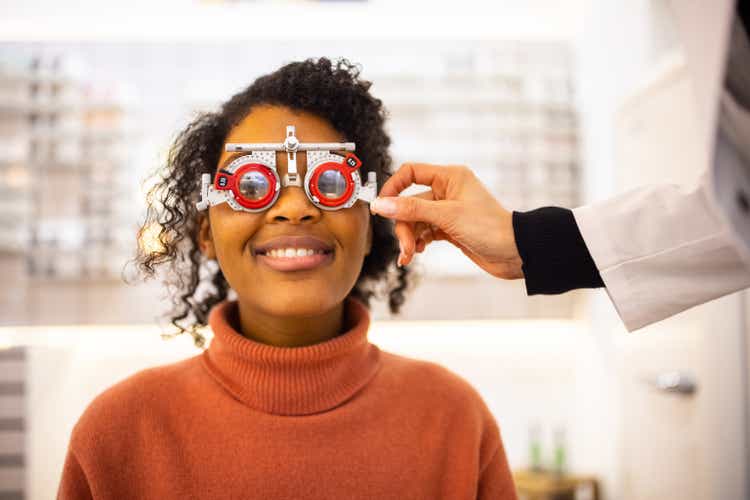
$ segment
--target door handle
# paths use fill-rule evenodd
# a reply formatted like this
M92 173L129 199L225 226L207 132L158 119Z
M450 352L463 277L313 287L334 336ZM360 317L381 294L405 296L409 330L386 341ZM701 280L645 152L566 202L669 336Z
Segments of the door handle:
M683 371L670 371L663 372L651 377L646 377L644 381L659 391L683 395L693 395L697 390L697 382L695 377L692 373Z

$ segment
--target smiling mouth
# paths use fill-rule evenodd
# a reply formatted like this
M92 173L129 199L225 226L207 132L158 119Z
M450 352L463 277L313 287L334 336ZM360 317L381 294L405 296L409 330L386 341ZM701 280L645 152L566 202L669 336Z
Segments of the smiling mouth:
M306 270L310 270L325 266L333 261L334 254L334 250L318 250L298 248L290 248L286 249L274 249L264 252L257 252L256 257L259 262L275 270L284 272Z

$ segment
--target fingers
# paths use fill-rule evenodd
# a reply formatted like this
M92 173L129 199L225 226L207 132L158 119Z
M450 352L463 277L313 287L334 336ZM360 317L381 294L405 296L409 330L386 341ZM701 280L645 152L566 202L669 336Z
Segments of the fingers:
M417 253L422 253L432 241L442 240L445 233L441 231L436 231L433 226L419 222L415 224L414 233L417 237L413 253L405 253L402 263L405 265L410 263L413 258L414 253Z
M407 255L412 255L416 246L416 241L413 227L414 223L401 221L397 221L394 228L394 232L399 242L400 252L397 262L398 266L404 264Z
M397 263L402 266L410 263L415 252L419 251L423 251L425 246L424 241L417 249L417 236L423 234L428 227L432 235L432 226L429 224L420 220L396 220L394 230L396 236L399 242L400 252ZM398 197L399 202L408 204L412 198L416 203L427 202L435 202L435 197L432 189L406 197ZM421 210L418 208L410 210ZM407 208L407 212L411 209ZM431 236L430 241L433 241ZM417 218L415 214L414 218Z
M427 243L426 241L422 239L418 239L416 245L416 253L422 253L426 247Z
M401 248L400 263L405 264L411 263L414 253L418 253L424 250L424 242L420 246L420 234L423 240L425 234L432 234L431 226L421 221L415 222L406 222L400 221L396 223L396 233L400 243Z
M382 216L386 216L390 218L395 218L388 215L388 210L384 209L383 200L377 198L374 202L370 203L370 210L372 214L377 214ZM432 190L428 190L413 195L401 197L396 197L396 203L403 198L418 198L423 200L432 201L436 199L434 194ZM387 198L386 201L390 200L394 198Z
M443 192L442 188L446 183L451 173L451 169L447 167L425 163L404 163L383 185L378 195L380 197L398 196L401 192L413 183L421 185L431 186L434 191L437 186L439 192Z
M400 254L400 262L404 265L408 265L413 258L414 253L419 253L422 253L431 242L450 239L446 233L440 230L437 230L432 226L421 223L415 223L418 225L423 225L421 229L417 228L414 232L417 236L415 241L414 252L413 254L404 252L403 258Z
M416 240L415 253L421 253L426 246L426 233L430 231L427 229L431 226L422 222L417 222L414 226L414 233ZM406 255L411 260L412 255Z
M394 232L399 242L400 250L400 254L397 262L400 264L411 260L409 256L412 255L416 247L416 239L415 235L425 228L425 224L421 222L405 221L397 221L395 223ZM430 201L434 200L433 191L429 190L410 196L412 197Z
M400 196L375 199L370 205L371 212L392 219L411 222L423 221L441 227L448 223L457 215L456 210L460 202L444 200L434 200L418 195L413 196Z
M432 225L426 225L424 228L416 230L417 237L416 240L416 253L422 253L427 246L433 241L443 239L436 234L436 233Z

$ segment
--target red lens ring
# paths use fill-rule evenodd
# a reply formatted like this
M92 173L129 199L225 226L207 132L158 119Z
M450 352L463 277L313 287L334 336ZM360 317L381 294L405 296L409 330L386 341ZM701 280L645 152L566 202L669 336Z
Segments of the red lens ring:
M274 198L276 191L276 178L273 174L272 169L265 165L257 163L250 163L242 166L234 172L233 176L232 191L234 193L236 201L245 208L256 209L262 208L268 205ZM269 186L269 191L266 196L259 200L253 201L248 199L243 196L239 188L239 182L243 175L250 170L258 171L268 180Z
M319 203L325 206L332 207L343 205L352 195L355 186L350 174L345 165L334 162L327 162L317 167L311 177L309 187L311 193L319 199ZM346 191L341 197L333 199L324 196L317 187L317 183L318 179L322 173L331 170L335 170L341 173L346 181L347 185Z

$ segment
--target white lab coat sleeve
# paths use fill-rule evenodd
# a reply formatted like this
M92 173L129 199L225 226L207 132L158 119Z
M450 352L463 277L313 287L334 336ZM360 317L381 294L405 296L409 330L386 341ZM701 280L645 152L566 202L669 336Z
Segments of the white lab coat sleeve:
M608 294L627 329L632 331L663 319L697 305L750 286L750 271L733 243L729 228L710 202L708 187L708 174L704 174L696 186L687 188L675 185L658 185L639 188L607 200L573 209L573 213L584 240L604 283Z

